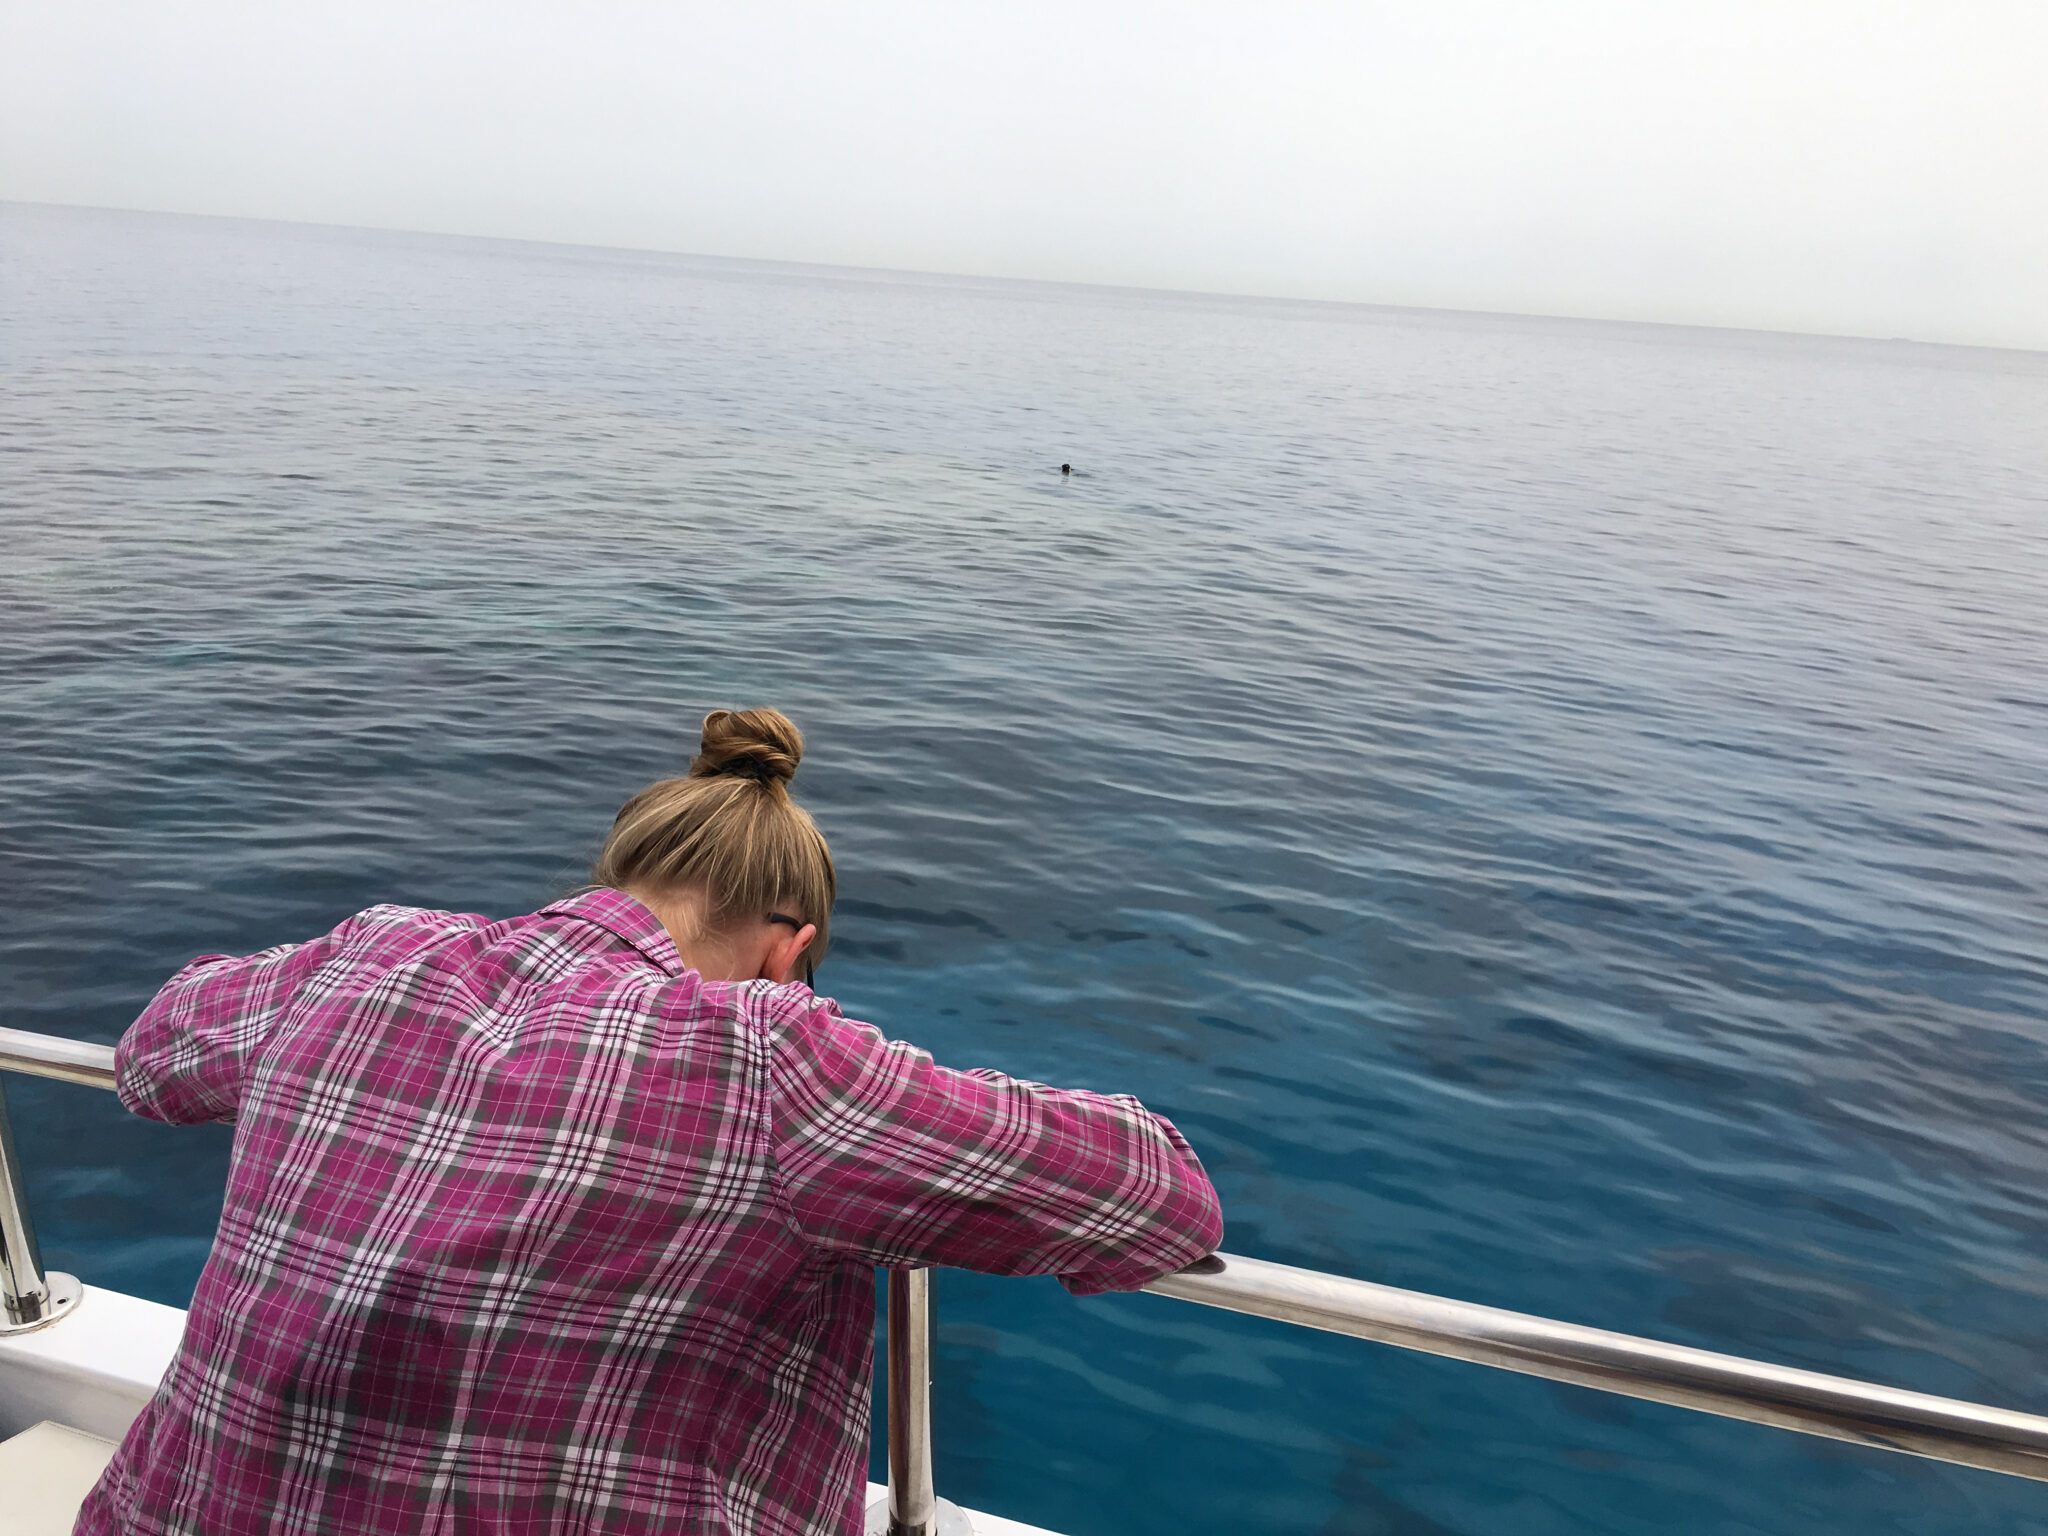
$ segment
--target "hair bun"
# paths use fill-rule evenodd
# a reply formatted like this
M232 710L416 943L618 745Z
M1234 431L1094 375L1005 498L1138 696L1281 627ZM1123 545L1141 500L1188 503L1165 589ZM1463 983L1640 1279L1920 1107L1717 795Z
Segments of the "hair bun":
M803 738L798 728L784 715L775 709L714 710L704 718L700 752L689 765L689 777L733 776L754 779L766 785L786 784L795 774L803 752Z

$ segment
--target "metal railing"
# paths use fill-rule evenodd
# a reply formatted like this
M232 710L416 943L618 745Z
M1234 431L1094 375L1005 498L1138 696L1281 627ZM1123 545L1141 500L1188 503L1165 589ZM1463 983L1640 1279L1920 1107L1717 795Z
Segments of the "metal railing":
M0 1072L11 1071L112 1091L116 1088L114 1047L0 1027Z
M55 1322L75 1308L83 1294L76 1277L44 1270L28 1210L4 1092L4 1079L0 1079L0 1337L36 1330ZM0 1071L11 1070L113 1089L113 1052L111 1048L0 1027Z
M1232 1255L1219 1254L1144 1288L1160 1295L1718 1415L2048 1482L2048 1417L1875 1385ZM931 1364L929 1270L894 1270L887 1277L889 1500L871 1516L870 1528L902 1536L942 1536L965 1527L964 1516L933 1493L929 1390ZM0 1268L7 1318L51 1305L36 1298L42 1277L0 1096ZM114 1052L108 1047L0 1028L0 1068L112 1089Z

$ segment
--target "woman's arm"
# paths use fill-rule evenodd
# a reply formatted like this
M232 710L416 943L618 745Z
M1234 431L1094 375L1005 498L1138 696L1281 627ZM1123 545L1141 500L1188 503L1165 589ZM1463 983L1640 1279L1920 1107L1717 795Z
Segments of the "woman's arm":
M891 1041L793 986L762 994L774 1044L771 1073L779 1180L796 1220L814 1242L866 1262L889 1265L946 1265L999 1274L1054 1274L1076 1294L1136 1288L1215 1250L1223 1229L1217 1197L1193 1152L1175 1128L1128 1096L1055 1089L992 1072L947 1070L914 1046Z
M249 1067L268 1034L324 963L340 951L354 917L329 934L300 944L279 946L247 957L212 955L194 960L170 978L116 1045L116 1089L124 1106L137 1115L178 1124L235 1120Z

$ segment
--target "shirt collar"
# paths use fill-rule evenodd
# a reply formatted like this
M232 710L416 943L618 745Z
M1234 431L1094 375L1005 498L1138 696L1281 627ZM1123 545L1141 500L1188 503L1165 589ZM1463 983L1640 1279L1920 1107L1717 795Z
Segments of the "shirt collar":
M651 910L639 900L613 888L603 887L571 895L540 910L539 916L567 916L604 929L632 947L671 976L680 976L686 968L667 930Z

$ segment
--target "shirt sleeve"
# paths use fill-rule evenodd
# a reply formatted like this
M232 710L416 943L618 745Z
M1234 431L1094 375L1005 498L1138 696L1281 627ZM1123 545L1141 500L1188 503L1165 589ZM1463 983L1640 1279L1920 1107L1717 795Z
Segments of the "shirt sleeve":
M278 946L246 957L211 955L197 958L173 975L116 1044L116 1093L125 1107L137 1115L177 1124L235 1120L250 1065L271 1031L325 963L339 953L358 918L352 918L329 934L303 943Z
M799 1226L812 1242L858 1261L893 1266L945 1265L998 1274L1054 1274L1075 1294L1134 1289L1215 1250L1223 1224L1215 1191L1191 1148L1173 1125L1129 1096L1056 1089L986 1070L947 1070L915 1046L887 1040L871 1026L849 1020L799 986L763 991L772 1042L770 1074L776 1157L781 1188Z

